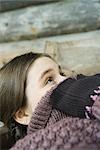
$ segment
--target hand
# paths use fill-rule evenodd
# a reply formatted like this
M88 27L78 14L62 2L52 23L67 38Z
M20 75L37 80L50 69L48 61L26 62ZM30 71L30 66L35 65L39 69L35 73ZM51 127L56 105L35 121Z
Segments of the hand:
M94 103L92 107L92 112L95 117L99 120L100 120L100 94L99 96L95 96L94 99ZM98 86L99 89L94 91L96 92L94 93L100 93L100 86L99 88Z

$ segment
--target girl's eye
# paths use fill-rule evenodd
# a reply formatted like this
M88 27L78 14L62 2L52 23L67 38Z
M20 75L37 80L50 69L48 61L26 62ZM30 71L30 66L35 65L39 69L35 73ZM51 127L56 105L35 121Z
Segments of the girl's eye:
M52 83L54 83L55 82L53 78L51 77L50 77L46 80L45 85Z

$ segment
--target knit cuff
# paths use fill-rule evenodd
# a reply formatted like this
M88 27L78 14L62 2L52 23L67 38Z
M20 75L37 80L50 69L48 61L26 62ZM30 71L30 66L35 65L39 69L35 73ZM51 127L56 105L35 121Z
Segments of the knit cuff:
M45 127L49 117L51 113L52 107L51 103L50 102L50 96L53 90L52 88L51 90L47 92L47 94L43 97L42 98L35 109L34 113L33 114L30 122L28 126L27 134L30 134L36 131L37 130L41 129Z
M58 121L62 119L67 117L66 114L65 114L62 112L58 110L54 109L52 109L48 122L47 121L47 126L49 126L56 123Z

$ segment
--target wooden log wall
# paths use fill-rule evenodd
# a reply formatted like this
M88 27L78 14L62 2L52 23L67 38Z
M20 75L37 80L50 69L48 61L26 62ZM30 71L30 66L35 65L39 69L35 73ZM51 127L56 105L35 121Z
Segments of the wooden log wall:
M34 5L35 3L35 5L38 4L36 5L41 4L45 4L46 3L60 1L58 0L0 0L0 12L3 12L12 10L21 8Z
M85 0L73 0L72 2L68 3L65 1L46 5L42 5L30 7L18 10L0 14L0 42L6 42L22 40L28 40L39 37L45 37L55 35L72 33L88 31L93 30L100 28L100 5L99 0L96 1L92 0L89 1Z
M44 52L48 53L54 57L61 65L65 70L74 72L75 71L80 73L91 74L100 72L100 44L100 1L98 0L52 0L25 0L15 1L16 0L9 1L1 0L0 15L0 67L12 58L18 55L31 51L41 53L39 52Z

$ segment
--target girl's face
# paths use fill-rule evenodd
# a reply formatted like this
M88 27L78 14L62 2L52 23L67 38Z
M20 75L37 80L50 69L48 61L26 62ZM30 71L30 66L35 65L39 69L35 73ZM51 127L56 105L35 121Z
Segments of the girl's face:
M29 119L29 121L31 117L33 112L34 112L35 107L36 109L37 104L46 93L48 91L54 86L58 84L64 80L66 79L66 77L61 75L61 72L58 65L53 60L49 58L44 56L45 57L41 57L36 60L31 66L28 72L26 85L26 89L25 93L27 98L27 106L25 112L29 117L30 115ZM28 122L27 125L29 122L28 120Z
M61 75L61 72L59 68L58 64L57 64L51 59L47 57L41 57L37 59L31 66L28 73L26 87L26 95L28 103L28 110L31 114L33 112L37 104L46 93L48 91L54 86L58 84L64 80L66 79L66 77Z

